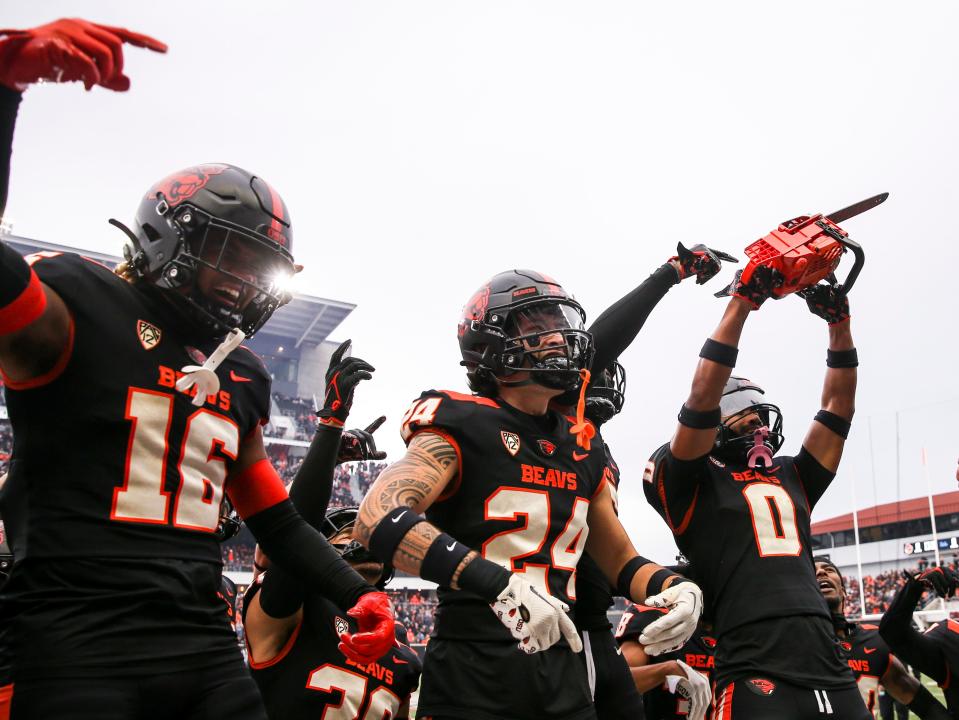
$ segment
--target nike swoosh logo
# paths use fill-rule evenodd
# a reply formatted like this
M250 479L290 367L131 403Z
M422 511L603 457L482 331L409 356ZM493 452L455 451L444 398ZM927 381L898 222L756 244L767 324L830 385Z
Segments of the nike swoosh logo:
M229 374L231 381L238 382L251 382L252 379L238 375L231 369Z
M876 651L878 649L874 647L875 648L864 648L864 653L866 654L870 654Z
M576 461L580 461L588 457L588 453L579 454L575 450L572 454L573 459Z
M391 519L391 522L396 523L409 511L404 511L394 518Z
M455 542L452 543L445 548L449 551L452 551L455 547L457 543Z
M398 659L394 659L394 664L409 664L408 661L403 660L396 658Z

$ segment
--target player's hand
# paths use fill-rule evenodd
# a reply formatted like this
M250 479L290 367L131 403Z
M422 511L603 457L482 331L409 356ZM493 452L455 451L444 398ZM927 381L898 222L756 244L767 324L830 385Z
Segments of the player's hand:
M508 628L523 652L530 654L546 650L564 637L573 651L577 653L582 650L582 643L574 624L567 615L569 608L566 604L547 594L544 594L517 575L512 573L508 585L491 605L499 620Z
M926 570L916 576L916 579L931 589L938 595L943 598L948 598L954 596L959 586L959 574L947 567L934 567Z
M652 607L665 608L669 610L663 617L650 624L640 636L639 641L644 647L646 653L653 656L679 649L689 638L695 630L703 609L702 591L696 584L689 581L683 581L668 588L657 595L646 598L644 604Z
M88 91L96 84L115 91L127 91L131 81L123 72L123 43L165 53L168 46L154 38L121 28L96 24L80 19L61 19L29 30L0 29L0 84L21 92L30 84L40 81L63 82L82 81Z
M355 428L344 432L341 438L336 464L355 461L382 460L387 457L386 452L377 450L373 434L386 420L386 416L380 416L364 429Z
M675 660L685 674L684 676L674 675L666 675L667 686L672 693L681 697L689 702L688 720L703 720L711 704L712 696L710 684L706 677L680 660Z
M326 388L324 405L317 413L321 423L342 427L348 415L353 402L354 390L360 381L371 378L375 369L368 363L358 358L346 356L351 346L351 340L347 340L340 345L332 355L326 375Z
M338 648L345 657L360 664L369 664L384 656L395 645L395 619L392 605L386 592L369 592L361 597L354 607L346 613L357 621L358 629L356 633L341 633Z
M677 255L671 258L669 262L676 268L680 280L695 276L697 284L703 284L721 271L722 261L738 263L738 259L720 250L709 248L702 244L698 244L688 249L680 242L677 246Z
M783 284L783 277L779 272L769 266L757 265L752 271L747 282L742 280L743 270L737 271L731 284L715 294L716 297L731 296L738 297L750 303L755 311L772 295L774 290Z
M847 296L836 291L832 285L818 284L797 292L798 295L804 298L810 311L819 317L825 319L831 326L849 320L850 316L849 300Z

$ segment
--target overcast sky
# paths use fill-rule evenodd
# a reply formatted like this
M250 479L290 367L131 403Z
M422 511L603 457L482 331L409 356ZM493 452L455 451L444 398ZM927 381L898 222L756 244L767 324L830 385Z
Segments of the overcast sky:
M29 89L18 120L8 218L20 235L118 254L123 239L106 218L129 220L150 183L183 166L225 161L261 174L280 191L291 211L301 290L359 305L332 339L354 338L354 352L378 367L375 381L361 388L352 416L358 425L381 413L390 416L381 440L394 458L402 451L397 422L411 399L427 388L466 389L454 330L463 303L488 276L511 267L532 267L557 277L595 317L675 252L676 241L703 242L736 254L785 219L808 212L828 212L885 190L892 194L885 205L844 225L866 250L867 264L850 300L861 362L858 410L840 475L813 515L818 520L851 510L854 484L859 506L925 494L920 448L928 448L930 481L936 493L955 489L957 430L957 142L958 4L950 2L663 3L538 1L194 2L4 2L3 26L28 27L67 15L151 33L171 46L166 57L129 48L126 65L134 87L126 94L55 85ZM623 360L629 375L626 409L604 432L623 471L621 515L640 551L663 562L676 554L667 530L642 497L641 476L648 454L671 435L701 345L722 314L723 302L712 297L733 271L703 287L684 282L669 293ZM794 297L766 304L746 325L737 371L763 384L785 413L786 451L795 452L819 404L827 336L825 324ZM901 411L898 483L894 418Z

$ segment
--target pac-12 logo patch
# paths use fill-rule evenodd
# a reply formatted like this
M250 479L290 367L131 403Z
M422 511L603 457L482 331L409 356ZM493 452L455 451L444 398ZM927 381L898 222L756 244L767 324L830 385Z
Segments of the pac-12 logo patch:
M520 449L520 439L517 434L503 430L501 433L501 437L505 447L511 456L516 456Z
M540 453L546 457L550 457L554 455L557 446L551 441L544 439L539 439L537 442Z
M335 615L334 622L334 628L338 636L349 632L350 628L348 622L343 618Z
M149 351L158 345L161 339L161 330L153 324L143 320L138 320L136 329L139 340L144 349Z
M747 687L757 694L765 696L769 696L774 693L776 686L772 681L764 678L752 678L747 681Z

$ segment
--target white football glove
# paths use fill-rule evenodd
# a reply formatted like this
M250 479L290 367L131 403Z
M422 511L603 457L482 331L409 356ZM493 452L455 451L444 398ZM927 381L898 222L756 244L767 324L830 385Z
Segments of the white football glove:
M712 701L710 684L706 677L680 660L674 661L681 667L686 676L668 675L666 681L670 692L683 698L689 702L688 720L703 720L707 711L710 707Z
M650 624L640 636L639 641L643 646L646 653L653 656L679 649L686 642L696 629L703 607L702 592L698 586L691 582L685 581L669 588L657 595L645 599L646 606L670 609L663 617Z
M572 650L577 653L582 650L582 642L573 623L565 613L570 609L567 605L547 594L542 593L516 574L512 574L509 583L490 606L500 620L509 630L523 652L530 654L545 650L558 642L561 636L565 637Z

